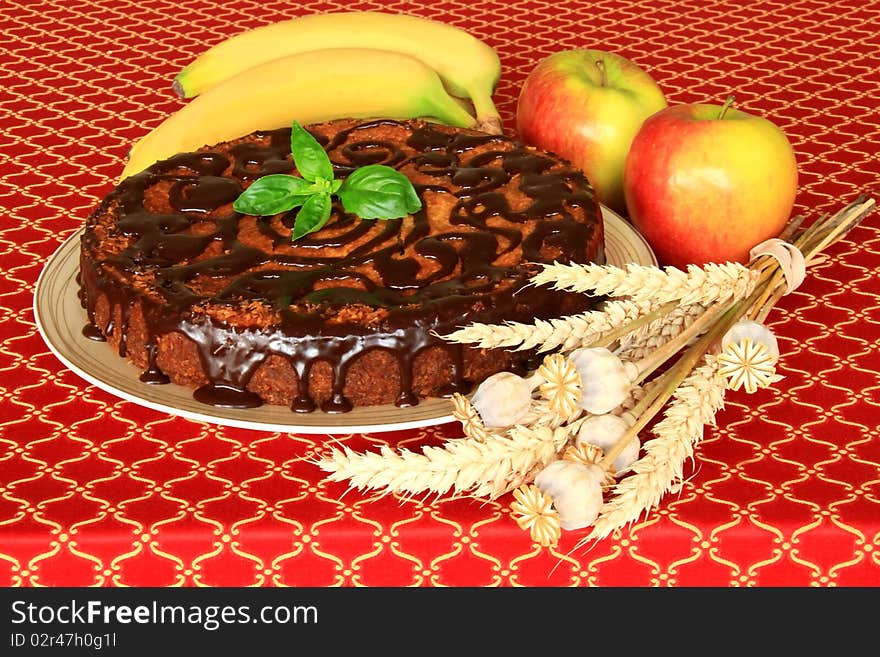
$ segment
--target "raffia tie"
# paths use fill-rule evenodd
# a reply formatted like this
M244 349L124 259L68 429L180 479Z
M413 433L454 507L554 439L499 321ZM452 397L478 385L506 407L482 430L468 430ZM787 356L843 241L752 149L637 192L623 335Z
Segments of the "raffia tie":
M806 277L806 265L804 255L795 245L778 238L771 238L756 245L750 251L750 259L753 261L762 255L768 255L776 259L784 276L786 284L785 296L798 288Z

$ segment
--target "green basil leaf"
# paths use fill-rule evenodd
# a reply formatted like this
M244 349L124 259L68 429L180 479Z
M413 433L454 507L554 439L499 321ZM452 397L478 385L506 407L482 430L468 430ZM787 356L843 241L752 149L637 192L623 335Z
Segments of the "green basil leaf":
M302 195L309 195L307 189L312 184L301 178L284 174L271 174L258 179L239 195L233 204L233 209L237 212L259 216L269 216L290 210L302 204L305 199Z
M309 233L317 231L325 225L331 216L331 208L332 204L330 194L314 194L305 201L297 214L292 235L292 240L296 240Z
M362 219L389 219L400 218L417 211L422 207L421 200L409 179L397 170L384 165L366 165L353 171L343 183L337 193L346 212L356 215Z
M332 180L334 176L331 162L326 152L313 136L297 122L293 120L291 135L291 148L293 159L297 169L303 178L312 181L320 179Z

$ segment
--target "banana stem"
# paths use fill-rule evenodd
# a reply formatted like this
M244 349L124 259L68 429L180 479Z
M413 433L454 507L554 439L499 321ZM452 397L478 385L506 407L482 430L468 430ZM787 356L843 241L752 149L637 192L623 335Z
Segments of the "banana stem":
M462 128L473 128L476 122L474 116L467 111L455 98L449 95L443 90L430 100L423 115L433 117L446 124Z
M480 90L468 89L468 94L474 106L474 110L476 115L476 120L471 127L493 135L501 135L503 132L503 124L499 113L490 95L484 91Z

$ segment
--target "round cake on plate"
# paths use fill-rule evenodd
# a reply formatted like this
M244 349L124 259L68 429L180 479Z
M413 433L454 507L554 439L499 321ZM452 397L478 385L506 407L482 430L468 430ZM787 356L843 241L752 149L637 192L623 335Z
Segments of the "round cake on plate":
M145 385L172 382L192 388L197 399L211 405L240 408L282 403L297 412L345 412L356 406L387 404L414 406L421 398L466 393L489 375L502 370L522 371L529 366L527 352L481 349L447 342L440 337L470 323L530 322L589 309L591 297L527 285L541 262L604 262L604 237L601 210L583 173L555 155L528 147L513 139L416 120L341 120L305 126L328 153L338 180L367 164L384 164L407 176L423 204L420 210L401 219L365 220L345 212L335 196L330 220L319 231L291 240L296 209L268 217L236 213L232 203L257 179L268 174L295 174L289 128L261 132L166 159L121 182L90 215L82 237L79 282L89 321L83 332L92 339L104 339L139 369Z

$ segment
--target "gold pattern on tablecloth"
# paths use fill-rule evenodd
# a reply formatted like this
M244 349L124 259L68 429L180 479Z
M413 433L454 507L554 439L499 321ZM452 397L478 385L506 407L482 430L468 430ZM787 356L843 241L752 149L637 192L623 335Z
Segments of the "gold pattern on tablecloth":
M169 416L116 399L67 372L46 348L35 328L31 306L32 287L45 260L112 186L130 143L182 105L169 88L177 69L223 36L299 13L354 8L349 3L56 1L7 3L0 10L0 208L0 514L0 582L12 585L323 585L836 585L880 583L880 478L878 353L874 343L880 326L880 240L874 216L810 273L802 288L781 302L769 320L780 342L782 385L750 395L731 393L717 428L707 429L688 481L644 520L587 550L571 551L581 534L573 532L554 550L533 545L509 515L507 497L495 502L367 496L324 481L310 461L328 438L221 428ZM876 114L880 5L861 2L546 2L529 2L357 3L356 8L412 12L464 27L497 48L504 68L496 100L510 132L519 84L539 58L565 48L594 47L618 51L651 71L673 102L719 101L733 90L740 108L769 116L785 130L796 148L802 178L796 212L831 212L866 188L876 190L880 135ZM360 451L389 444L414 448L460 434L457 426L446 425L394 434L339 436L338 441Z

